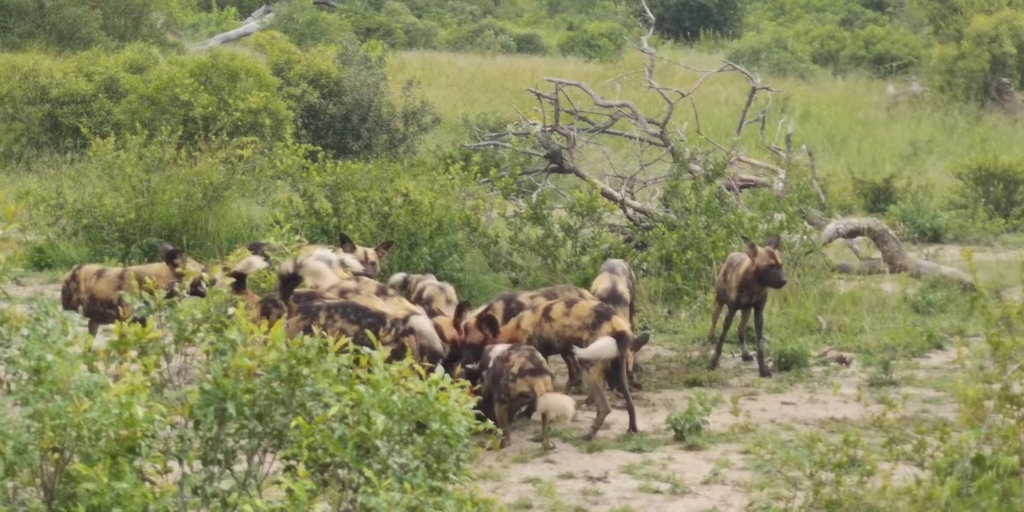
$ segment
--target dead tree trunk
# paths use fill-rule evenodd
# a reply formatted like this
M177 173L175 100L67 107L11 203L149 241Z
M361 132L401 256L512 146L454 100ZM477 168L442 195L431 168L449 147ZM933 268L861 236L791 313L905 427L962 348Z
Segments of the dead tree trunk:
M836 265L836 270L842 273L866 273L870 274L887 272L891 274L906 273L915 278L921 278L927 276L936 276L964 286L970 290L977 287L971 276L961 270L921 259L907 252L898 238L892 230L880 220L875 218L841 218L830 223L822 230L822 243L828 244L840 239L853 240L859 237L866 237L873 241L881 253L881 260L869 259L854 263L842 262Z

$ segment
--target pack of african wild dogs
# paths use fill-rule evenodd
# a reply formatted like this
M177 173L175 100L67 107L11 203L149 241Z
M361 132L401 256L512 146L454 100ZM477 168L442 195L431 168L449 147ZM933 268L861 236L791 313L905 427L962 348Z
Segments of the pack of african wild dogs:
M430 369L440 366L454 378L469 380L478 399L478 413L502 429L501 448L509 446L512 418L540 413L542 424L541 443L546 450L552 448L548 429L552 422L574 417L578 403L569 394L584 390L587 404L596 406L596 416L583 440L593 439L611 411L606 390L617 390L625 400L629 432L638 432L636 413L630 389L641 389L636 354L650 341L649 333L635 333L637 279L629 264L623 259L606 259L587 290L570 284L505 292L474 309L468 301L459 301L455 287L431 274L396 273L385 281L380 279L381 265L395 244L391 240L374 247L360 246L343 233L335 246L308 244L283 261L272 261L270 245L259 241L247 246L249 255L235 265L211 271L166 242L159 244L160 262L114 268L96 264L79 264L62 277L61 300L63 309L77 312L88 319L88 332L95 337L100 326L120 321L145 323L122 294L136 285L168 297L205 297L210 287L223 284L247 304L254 322L283 323L287 336L320 333L333 338L345 337L355 344L374 348L373 338L388 352L388 361L410 357ZM761 246L743 237L744 249L727 255L717 272L709 343L715 345L708 369L716 369L735 314L739 311L738 339L744 361L753 361L745 342L746 323L754 315L759 376L770 378L763 347L763 315L769 289L781 289L786 283L777 235ZM269 267L277 273L277 289L261 297L247 287L250 274ZM547 357L560 355L568 370L568 380L558 393ZM723 327L716 340L716 327L724 309Z

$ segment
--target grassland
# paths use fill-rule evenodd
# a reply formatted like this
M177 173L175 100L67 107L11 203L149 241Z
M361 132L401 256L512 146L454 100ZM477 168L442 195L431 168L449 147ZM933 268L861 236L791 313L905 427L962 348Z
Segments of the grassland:
M772 380L757 379L755 366L726 355L719 372L704 371L701 350L709 320L707 303L658 305L640 290L642 322L654 331L654 341L641 354L645 389L636 393L642 437L624 439L625 413L616 407L594 444L576 441L594 412L584 408L576 421L562 427L557 451L545 454L531 438L540 427L537 419L519 424L512 449L484 454L478 474L479 484L512 510L788 510L862 496L918 474L906 454L893 454L883 442L910 425L953 424L958 413L956 377L972 370L988 351L980 339L986 328L975 299L958 290L901 276L838 277L810 266L789 268L790 285L771 296L766 314L769 354L784 347L801 347L812 356L793 372L777 372ZM1024 156L1018 124L999 116L935 101L917 108L885 109L885 82L863 78L835 79L823 76L809 82L766 78L762 80L783 91L774 106L795 124L798 142L815 147L820 171L831 198L842 209L855 209L852 176L877 178L894 172L909 180L934 185L938 196L945 196L956 183L951 174L961 161L982 154ZM389 61L393 85L415 78L443 116L443 126L424 141L425 149L445 149L464 141L463 117L484 113L512 114L535 106L525 88L541 86L543 77L554 76L587 82L607 96L629 98L653 113L662 106L655 96L639 89L637 72L642 65L635 53L628 53L620 64L595 64L567 58L486 56L416 51L398 53ZM728 74L706 84L698 100L701 122L712 138L727 141L746 94L744 80ZM973 266L982 288L1019 301L1022 252L1011 248L974 247ZM666 417L683 410L697 389L720 395L700 443L679 444L665 427ZM55 301L57 286L22 272L7 289L14 303L36 293ZM709 70L720 63L719 56L670 46L660 51L665 58ZM920 246L911 251L966 270L970 269L958 246ZM658 78L663 84L686 88L698 76L665 62ZM855 363L849 369L814 356L825 349L852 354ZM849 258L844 246L827 248L833 258ZM553 360L560 373L556 385L564 382L564 369ZM0 241L0 247L15 251L17 247ZM692 120L687 133L694 139Z

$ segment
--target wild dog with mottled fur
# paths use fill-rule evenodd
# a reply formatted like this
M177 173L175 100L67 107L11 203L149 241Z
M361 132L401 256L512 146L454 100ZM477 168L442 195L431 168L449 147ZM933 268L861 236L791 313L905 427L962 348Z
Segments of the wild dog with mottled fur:
M287 306L289 313L286 323L286 333L289 338L300 333L311 334L318 329L333 337L347 336L356 344L369 347L373 346L367 333L373 334L383 346L391 348L389 360L402 359L409 350L417 361L433 365L441 361L447 350L434 328L433 323L423 314L396 315L388 311L371 307L354 300L324 299L311 299L296 303L293 294L304 278L295 260L289 260L283 264L279 273L279 297Z
M383 263L394 245L394 241L390 240L385 241L373 248L360 246L356 245L350 237L344 233L340 233L338 245L344 252L353 255L355 259L365 267L365 276L375 279L379 274Z
M449 283L437 280L433 274L409 274L404 272L393 275L388 282L388 287L394 290L412 303L423 308L427 315L433 318L441 316L453 317L459 302L455 288Z
M481 395L481 407L486 414L490 415L502 432L500 449L511 445L511 432L512 414L524 405L535 402L542 419L541 443L545 450L553 449L554 445L549 438L549 428L551 421L560 418L571 418L575 412L575 401L567 395L555 392L552 380L554 374L542 355L533 346L501 344L489 349L488 365L482 376Z
M741 310L742 314L738 327L738 337L742 352L742 359L748 362L753 360L745 344L746 326L752 310L754 314L756 339L757 362L760 377L771 377L771 373L766 364L763 345L764 309L768 296L769 288L780 289L786 285L786 279L783 273L783 266L779 250L780 236L771 236L764 247L759 247L744 236L743 241L746 246L746 252L733 252L726 259L718 271L715 289L715 301L708 341L713 343L717 323L723 307L728 307L724 321L723 330L717 341L713 356L707 367L712 370L717 368L724 342L736 312Z
M632 330L636 333L635 313L636 277L626 260L609 258L602 265L590 288L590 293L600 301L615 308L620 316L628 319ZM636 376L640 369L635 354L649 340L649 336L643 335L643 343L638 343L629 356L634 360L628 364L630 386L635 389L643 389Z
M491 333L499 342L534 346L545 358L558 353L586 363L585 380L587 384L589 399L597 404L597 415L585 440L591 440L603 424L605 418L611 411L603 385L610 382L623 392L629 417L629 432L637 432L636 415L627 377L627 366L635 339L627 319L617 314L615 309L595 299L566 298L539 304L525 310L496 332Z
M178 297L177 286L188 272L198 273L189 284L187 295L197 297L205 297L209 286L214 285L214 279L206 273L206 267L183 255L180 250L163 241L158 249L163 262L120 267L109 267L97 264L79 264L62 277L61 297L62 309L69 311L76 311L89 320L88 331L93 337L97 334L100 326L118 321L132 320L145 324L145 318L133 318L132 306L123 298L122 293L131 289L134 282L143 291L148 293L147 280L152 280L156 290L164 290L167 297Z
M458 330L460 337L450 348L448 357L445 362L445 368L451 373L455 366L470 364L478 362L485 346L495 341L491 333L499 331L501 327L523 311L534 305L562 298L594 298L588 291L572 285L558 285L530 291L513 291L500 294L486 304L467 314ZM581 380L573 359L569 357L564 360L569 365L570 383L579 384Z

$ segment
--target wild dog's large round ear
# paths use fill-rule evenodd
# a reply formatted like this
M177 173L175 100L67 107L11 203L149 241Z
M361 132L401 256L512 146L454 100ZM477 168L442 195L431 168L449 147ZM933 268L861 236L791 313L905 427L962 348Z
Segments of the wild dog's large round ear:
M174 247L170 243L163 242L160 247L160 252L162 260L169 266L173 268L180 266L182 254L180 250Z
M354 253L357 249L357 247L353 240L345 233L339 233L338 245L344 252L349 253Z
M488 335L493 339L497 339L500 333L500 324L496 317L491 314L486 314L477 319L477 327L483 332Z
M247 245L247 250L249 250L251 254L262 257L269 262L270 261L269 256L267 253L267 249L271 246L268 242L257 241L251 243Z
M376 251L379 259L384 259L391 249L394 244L394 240L387 240L378 245L375 249L375 253Z
M635 353L642 349L650 340L650 333L642 333L634 339L632 344L631 351Z
M461 331L461 322L472 307L470 301L465 300L458 303L456 308L454 314L453 318L455 325L457 331Z
M741 235L741 238L745 246L746 253L752 258L756 258L758 252L758 248L756 244L744 235Z
M768 239L765 246L774 250L778 250L780 245L781 240L779 235L774 235Z
M161 241L158 246L158 255L163 259L168 252L175 249L173 245L166 241Z

